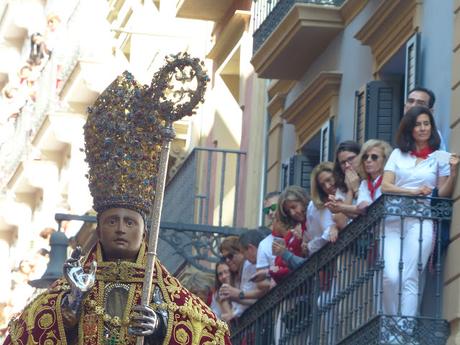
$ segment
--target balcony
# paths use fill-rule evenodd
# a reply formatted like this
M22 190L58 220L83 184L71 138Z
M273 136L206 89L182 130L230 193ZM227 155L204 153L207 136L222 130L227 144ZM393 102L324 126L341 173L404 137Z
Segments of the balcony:
M369 207L367 215L358 217L342 231L336 243L327 245L313 255L285 280L247 310L232 327L232 341L233 345L252 344L309 344L313 345L354 344L378 345L382 344L445 345L449 334L449 323L441 318L441 289L442 285L441 238L440 223L450 220L452 213L452 200L409 197L388 194L381 197ZM399 248L404 246L403 240L412 245L403 248L418 248L413 272L423 284L419 284L416 294L412 294L414 304L419 306L415 315L404 315L402 309L407 305L402 303L403 285L401 281L404 267L409 265L399 253ZM428 250L433 249L425 271L421 262L423 243L428 244ZM394 289L383 288L389 282L388 267L396 268ZM414 222L413 236L400 232L402 222ZM422 236L436 234L436 246L429 240L423 241ZM388 296L390 296L390 304L395 310L394 314L385 314L385 304L388 309ZM427 222L433 222L433 230L421 231ZM392 222L393 232L389 230L388 222ZM412 241L408 236L419 238Z
M254 32L253 36L254 40L252 63L259 77L269 79L299 80L309 66L326 48L338 33L342 31L347 21L345 13L351 12L343 9L344 0L256 0L254 7L253 24ZM348 3L357 3L349 0Z
M225 15L235 0L179 0L176 7L177 9L177 17L184 18L206 20L219 22Z

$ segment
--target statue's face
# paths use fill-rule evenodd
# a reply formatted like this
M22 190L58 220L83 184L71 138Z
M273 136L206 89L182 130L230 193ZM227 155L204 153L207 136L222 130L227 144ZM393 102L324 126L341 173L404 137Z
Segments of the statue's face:
M112 208L102 212L99 218L97 232L106 260L112 261L120 259L123 260L135 260L144 237L144 222L142 216L137 212L129 209L121 208Z

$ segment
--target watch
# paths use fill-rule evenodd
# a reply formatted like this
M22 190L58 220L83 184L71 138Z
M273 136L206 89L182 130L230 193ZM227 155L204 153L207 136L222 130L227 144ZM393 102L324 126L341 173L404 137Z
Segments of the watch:
M245 298L245 295L243 290L240 290L239 295L239 299L242 300Z

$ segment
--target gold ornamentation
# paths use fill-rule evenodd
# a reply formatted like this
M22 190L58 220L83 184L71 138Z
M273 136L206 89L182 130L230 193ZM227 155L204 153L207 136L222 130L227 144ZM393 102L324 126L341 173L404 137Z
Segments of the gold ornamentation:
M177 329L174 335L174 340L180 344L184 344L188 343L189 339L189 336L185 330L181 328Z
M9 332L12 342L15 343L19 341L19 340L22 336L25 330L23 325L20 325L20 324L19 320L15 319L12 319L9 324L8 326L9 330Z
M39 322L40 327L44 329L47 328L48 328L53 324L54 320L53 315L49 313L45 313L40 317Z

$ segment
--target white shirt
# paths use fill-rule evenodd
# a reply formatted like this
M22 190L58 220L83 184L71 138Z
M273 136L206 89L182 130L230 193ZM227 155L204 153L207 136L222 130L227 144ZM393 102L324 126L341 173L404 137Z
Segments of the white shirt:
M254 290L256 289L256 283L249 280L256 272L256 265L251 263L246 259L243 264L242 272L241 277L241 281L239 287L243 292ZM239 317L250 305L243 305L236 302L232 302L233 309L235 317Z
M368 186L368 184L367 179L361 181L358 192L357 204L358 206L361 202L366 201L369 205L379 197L380 197L382 193L381 190L381 186L380 186L375 190L374 199L373 201ZM373 181L372 182L374 186L377 180L380 176Z
M393 172L395 175L395 186L411 189L415 189L425 185L431 188L435 188L437 184L437 180L438 176L450 176L450 167L448 163L441 163L437 161L433 153L429 155L427 159L420 161L417 165L416 162L417 158L408 153L403 153L398 149L394 149L385 166L384 170Z
M312 201L310 201L307 208L307 232L312 238L308 243L309 255L317 251L327 243L329 239L330 228L335 225L335 224L332 218L332 214L328 208L324 208L320 209L316 207Z
M269 267L274 265L275 257L272 253L272 246L274 235L270 234L262 240L259 244L257 252L257 257L256 268L259 269L269 268Z
M222 311L220 307L220 305L217 300L217 296L218 292L217 291L212 294L212 299L210 307L218 319L221 319L222 315Z

